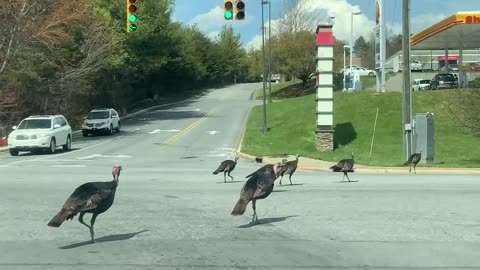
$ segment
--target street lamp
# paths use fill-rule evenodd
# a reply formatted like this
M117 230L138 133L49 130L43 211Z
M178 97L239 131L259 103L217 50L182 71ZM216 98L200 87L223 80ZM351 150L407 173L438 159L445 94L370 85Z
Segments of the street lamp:
M350 42L350 57L349 61L350 69L350 80L351 82L353 80L352 75L353 77L352 66L352 60L353 52L352 54L353 42L353 16L355 15L359 15L362 13L359 11L355 12L351 12L351 25ZM350 84L349 87L350 90L352 88L352 84Z
M343 76L343 90L341 91L345 92L346 90L346 54L345 50L346 48L350 48L350 46L348 45L344 45L343 48L343 57L344 61ZM351 68L350 66L350 70L351 72Z

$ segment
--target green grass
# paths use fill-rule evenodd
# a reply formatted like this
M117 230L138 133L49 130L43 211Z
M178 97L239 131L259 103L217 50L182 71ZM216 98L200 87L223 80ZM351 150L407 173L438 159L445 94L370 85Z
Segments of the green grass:
M376 77L362 76L360 78L362 85L363 90L376 90ZM386 73L385 76L385 80L387 80L392 76L390 73Z
M316 150L314 142L315 116L315 95L310 95L288 99L267 105L267 123L271 130L266 134L262 134L262 107L258 106L253 109L248 122L242 148L242 152L258 156L272 156L284 154L299 154L307 157L331 161L350 157L351 152L355 152L355 159L358 164L384 166L399 166L403 163L401 103L401 93L391 92L384 94L378 95L370 91L351 93L334 92L334 118L336 151L330 152L320 152ZM480 149L480 139L456 127L450 115L450 102L454 96L454 91L423 91L413 93L413 113L433 112L435 116L435 153L433 166L446 167L478 167L480 160L478 156ZM370 145L372 137L375 114L378 106L379 112L372 157L369 158Z
M272 95L273 97L273 93L277 92L292 85L300 84L301 86L301 81L299 80L293 80L285 82L277 83L272 82ZM256 99L262 99L263 97L263 85L256 93ZM268 82L267 80L266 87L266 95L268 98L269 88Z

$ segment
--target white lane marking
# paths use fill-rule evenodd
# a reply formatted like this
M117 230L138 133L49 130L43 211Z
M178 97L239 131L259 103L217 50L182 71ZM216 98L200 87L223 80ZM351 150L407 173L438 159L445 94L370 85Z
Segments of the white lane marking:
M93 155L82 157L76 158L80 160L81 160L97 158L129 158L133 156L123 155L109 155L97 154L93 154Z
M140 128L137 128L132 131L134 132L140 130Z
M219 133L222 133L220 131L212 130L213 131L208 131L209 134L212 135Z
M0 167L5 167L16 164L28 162L35 161L50 159L57 158L63 156L80 152L87 150L91 148L96 147L103 144L116 140L123 137L124 136L118 136L118 137L111 139L95 144L89 146L78 150L67 152L60 154L55 154L51 156L42 158L30 159L26 160L22 160L0 165Z
M156 129L150 132L148 132L146 133L153 134L160 132L177 132L181 131L177 129L164 130L158 129Z
M82 157L77 157L77 159L81 160L94 158L95 157L101 156L101 154L95 154L91 155Z
M69 164L71 165L65 164L66 165L59 164L55 164L57 165L51 165L48 167L86 167L86 165L81 165Z
M105 158L130 158L133 156L125 155L117 155L113 156L105 155L100 155L100 157Z

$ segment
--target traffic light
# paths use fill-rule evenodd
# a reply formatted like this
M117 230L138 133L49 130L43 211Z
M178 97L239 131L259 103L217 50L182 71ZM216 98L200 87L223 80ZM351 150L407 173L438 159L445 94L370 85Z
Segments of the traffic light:
M232 20L233 18L233 0L224 0L224 18L227 20Z
M127 26L127 32L133 32L137 30L137 22L138 18L137 13L137 0L126 0L127 2L127 23L126 28Z
M245 16L245 4L243 0L236 0L236 4L235 17L236 20L244 20Z

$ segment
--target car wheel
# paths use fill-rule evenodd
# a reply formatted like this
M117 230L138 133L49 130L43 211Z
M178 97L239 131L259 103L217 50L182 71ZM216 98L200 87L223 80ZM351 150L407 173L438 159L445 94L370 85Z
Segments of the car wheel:
M368 75L368 76L373 77L374 75L373 71L372 73L371 71Z
M63 150L66 151L70 151L71 149L71 139L70 135L68 135L66 140L66 144L64 145L63 146Z
M116 130L118 132L120 132L121 126L121 122L118 122L118 126Z
M18 156L19 152L18 150L14 149L9 149L9 151L12 157L13 156Z
M50 144L50 146L48 150L50 154L54 154L56 149L56 143L55 138L52 138Z

